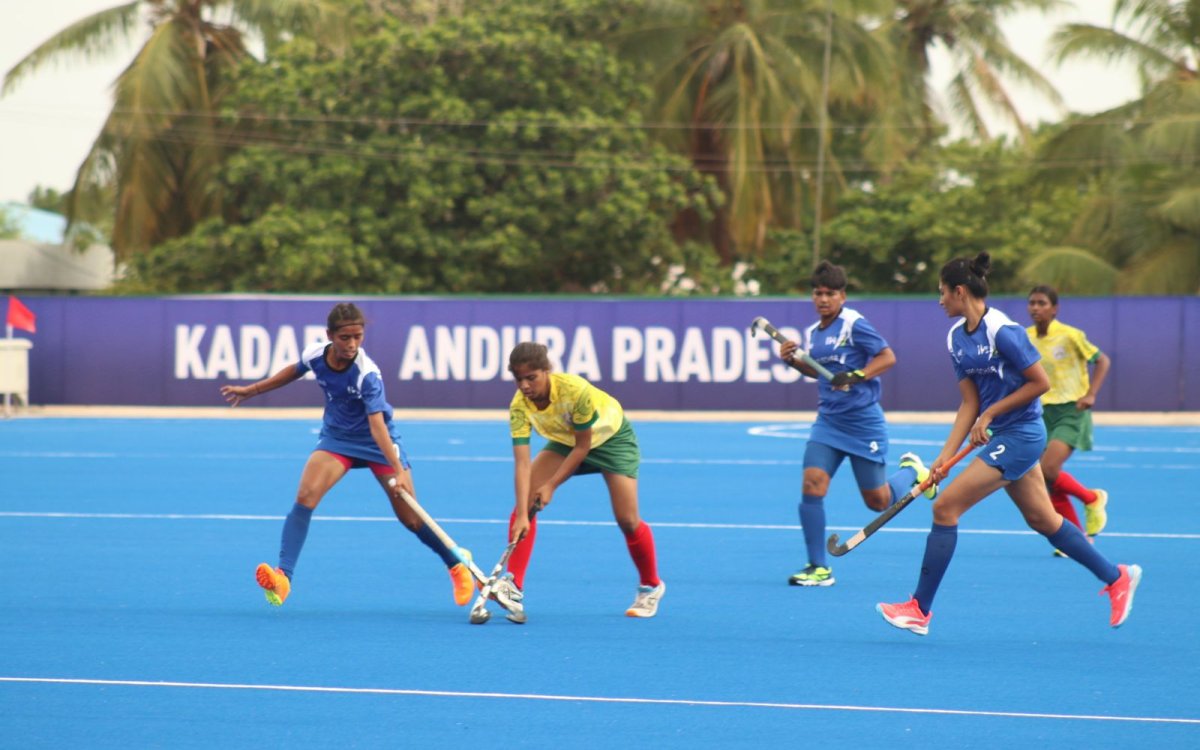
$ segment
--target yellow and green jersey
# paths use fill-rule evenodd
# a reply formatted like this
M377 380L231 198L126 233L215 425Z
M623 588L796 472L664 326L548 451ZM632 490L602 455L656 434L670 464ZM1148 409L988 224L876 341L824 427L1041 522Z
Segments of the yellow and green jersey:
M1030 340L1042 356L1041 362L1048 376L1052 388L1040 398L1043 404L1060 404L1076 402L1088 392L1090 385L1088 364L1096 360L1100 353L1099 349L1089 341L1082 330L1053 320L1049 325L1045 336L1039 336L1035 325L1027 329Z
M510 431L514 444L529 444L532 429L549 440L571 446L575 445L575 433L589 428L593 430L591 448L599 447L612 437L621 426L624 418L623 409L618 401L580 376L555 372L550 374L550 403L544 410L540 410L518 390L510 405Z

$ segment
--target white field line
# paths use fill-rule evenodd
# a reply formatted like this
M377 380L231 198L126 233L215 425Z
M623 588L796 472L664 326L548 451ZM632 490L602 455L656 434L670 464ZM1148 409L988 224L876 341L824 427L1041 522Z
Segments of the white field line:
M723 701L692 699L668 699L551 694L429 690L392 688L362 688L319 686L168 681L17 677L0 676L0 683L74 685L109 687L133 687L286 692L335 694L437 697L529 701L725 708L760 708L769 709L911 714L939 716L959 716L1081 721L1130 722L1138 723L1200 725L1200 718L1134 716L1111 714L1071 714L957 709L751 701Z
M40 511L0 511L0 518L127 520L255 521L280 522L286 520L284 515L223 514L133 513L65 512ZM771 524L665 522L654 521L654 528L741 530L756 530L800 532L802 527L795 525ZM1200 533L1111 532L1105 531L1103 537L1147 539L1173 539L1200 540ZM394 523L396 518L389 516L313 516L313 522ZM613 521L558 520L539 518L539 525L586 527L609 527L615 525ZM1032 536L1037 534L1033 530L959 529L960 534L1008 536ZM450 518L435 518L439 524L455 524L508 525L508 519ZM928 528L886 527L879 532L921 534L928 533ZM828 526L829 531L857 531L860 527L844 526Z

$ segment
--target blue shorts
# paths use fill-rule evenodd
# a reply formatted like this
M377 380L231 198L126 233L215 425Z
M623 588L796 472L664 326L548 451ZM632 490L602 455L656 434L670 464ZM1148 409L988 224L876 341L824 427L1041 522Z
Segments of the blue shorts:
M887 484L886 467L884 463L841 450L810 439L806 447L804 458L804 468L819 468L832 478L843 460L848 456L859 488L863 490L872 490Z
M859 456L867 460L885 464L888 447L888 437L885 417L879 405L875 403L862 408L853 414L829 414L818 410L817 418L810 432L809 442L817 442L847 454Z
M335 436L322 429L315 449L346 457L353 461L352 468L359 468L374 464L390 465L390 457L384 455L370 434L366 434L364 439ZM393 430L391 434L394 449L399 458L401 466L406 469L412 468L398 435Z
M1010 481L1019 479L1031 470L1038 463L1046 445L1046 430L1040 417L1035 420L1023 421L1005 427L994 433L991 439L978 454L985 463L1000 470L1004 479Z

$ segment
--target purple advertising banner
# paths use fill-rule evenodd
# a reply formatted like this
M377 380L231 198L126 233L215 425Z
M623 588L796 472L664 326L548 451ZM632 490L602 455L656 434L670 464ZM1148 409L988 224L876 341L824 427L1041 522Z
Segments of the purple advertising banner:
M390 402L397 408L506 408L515 387L506 371L507 354L516 342L534 339L548 345L556 368L583 375L633 409L700 410L810 410L816 407L816 388L778 360L777 345L763 335L751 336L748 324L762 315L791 338L816 319L810 299L559 299L375 298L353 299L369 318L364 347L382 371ZM256 381L296 361L304 347L325 340L325 319L336 298L214 296L157 298L24 297L38 319L30 357L31 403L220 406L219 385ZM1100 410L1141 411L1200 410L1200 298L1064 298L1059 320L1081 328L1114 362L1097 404ZM895 350L898 365L884 376L883 407L893 410L951 410L960 398L945 345L950 323L932 295L921 299L850 299L847 304L866 316ZM262 406L317 406L322 402L317 386L298 383L251 402ZM991 302L1023 326L1028 322L1024 298L999 298Z

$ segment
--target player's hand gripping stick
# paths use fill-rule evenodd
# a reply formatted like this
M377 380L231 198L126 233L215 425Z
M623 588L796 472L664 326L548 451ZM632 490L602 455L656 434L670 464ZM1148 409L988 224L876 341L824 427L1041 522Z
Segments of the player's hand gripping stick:
M781 333L764 317L758 316L752 322L750 328L752 335L756 335L760 329L781 345L789 340ZM797 349L794 357L810 367L827 380L832 381L834 377L832 373L803 350Z
M827 539L827 550L834 556L842 556L855 548L886 524L926 490L934 483L934 476L932 471L925 480L915 486L903 497L882 512L862 529L856 533L843 544L839 544L839 536L835 532ZM938 468L943 477L956 464L976 447L968 444Z

